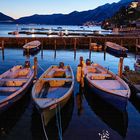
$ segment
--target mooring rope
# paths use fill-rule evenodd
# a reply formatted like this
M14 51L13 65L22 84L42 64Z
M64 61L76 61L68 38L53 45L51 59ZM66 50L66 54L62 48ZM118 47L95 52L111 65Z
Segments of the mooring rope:
M44 123L44 119L41 113L41 122L42 120L43 129L45 136L46 140L48 140L48 137L46 132Z
M39 68L44 72L45 71L43 67L42 69L42 66L38 64Z
M60 127L61 137L62 135L62 125L61 116L61 112L60 103L58 106L59 112L58 110L59 116Z
M62 130L60 122L61 124L61 113L59 107L60 105L58 103L58 109L57 106L55 110L56 112L56 122L58 130L59 138L61 140L62 140Z

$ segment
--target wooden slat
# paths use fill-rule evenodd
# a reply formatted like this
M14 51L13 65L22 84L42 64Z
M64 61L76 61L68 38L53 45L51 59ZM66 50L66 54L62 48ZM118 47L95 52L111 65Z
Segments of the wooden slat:
M67 81L65 82L74 81L70 78L42 78L42 80L47 81L54 81L52 80L57 81Z
M25 82L29 79L25 78L21 79L23 78L3 78L5 79L0 79L0 82L4 82L13 81L21 81Z
M7 92L5 91L13 92L20 89L22 87L0 87L0 91Z

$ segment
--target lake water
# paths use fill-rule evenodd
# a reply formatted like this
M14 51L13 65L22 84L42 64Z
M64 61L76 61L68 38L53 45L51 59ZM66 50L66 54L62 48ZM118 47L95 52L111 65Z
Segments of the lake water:
M9 32L18 31L32 31L36 28L43 29L59 29L60 27L65 30L79 30L85 32L85 30L90 30L92 34L93 32L93 31L97 30L98 31L101 33L101 31L103 31L102 34L104 34L108 33L99 26L88 26L90 27L86 26L66 26L50 25L37 25L31 24L27 25L19 24L20 25L14 24L0 24L0 37L14 37L16 36L14 35L8 35ZM29 35L24 34L20 34L15 37L46 37L48 35L41 35L37 34L39 35L35 34ZM24 28L28 28L28 30L21 30ZM44 32L43 30L40 32Z
M63 140L101 140L101 136L106 136L106 140L108 139L113 140L138 140L140 137L140 104L133 103L133 101L128 101L127 110L126 112L120 112L111 106L107 104L102 100L91 93L82 93L82 91L79 91L79 85L75 80L74 92L73 96L62 110L61 114L63 135ZM31 94L31 88L27 93L25 97L17 103L12 108L5 112L0 116L0 140L41 140L45 139L44 134L42 127L40 116L35 109L30 96ZM79 50L75 53L71 50L57 50L56 52L53 50L44 50L42 55L40 51L37 55L39 65L38 72L38 78L50 65L57 64L62 60L65 64L65 65L69 64L73 69L75 75L76 73L76 68L79 62L79 57L82 56L85 58L89 58L89 50ZM0 51L0 74L17 64L24 64L25 59L30 59L32 65L34 56L27 57L23 55L23 49L12 49L5 49L4 61ZM108 68L116 74L118 70L118 66L119 58L118 58L107 53L104 61L104 52L91 52L91 60L104 66ZM46 129L47 133L49 139L59 139L57 133L58 131L56 125L56 118L54 117L49 123ZM129 53L127 58L124 59L124 64L130 66L131 69L133 69L133 65L135 61L135 55Z

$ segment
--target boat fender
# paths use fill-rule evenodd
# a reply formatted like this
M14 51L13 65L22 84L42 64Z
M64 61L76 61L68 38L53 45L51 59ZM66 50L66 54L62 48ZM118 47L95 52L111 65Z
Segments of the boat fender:
M77 67L77 71L76 78L77 82L80 82L81 80L81 68L82 70L81 66L79 66Z

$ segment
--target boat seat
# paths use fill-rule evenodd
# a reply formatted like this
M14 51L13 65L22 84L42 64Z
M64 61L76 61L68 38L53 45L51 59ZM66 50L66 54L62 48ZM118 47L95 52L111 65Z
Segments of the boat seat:
M20 81L25 82L29 79L27 78L3 78L1 79L0 80L0 81L4 82L13 81Z
M0 91L4 92L8 91L9 92L14 92L20 89L22 87L0 87Z
M42 78L42 80L47 81L61 81L70 82L74 80L70 78Z
M67 82L71 82L73 80L70 78L44 78L42 79L48 82L49 82L50 87L60 87L64 85L66 81Z
M113 76L110 74L106 74L102 73L98 74L100 73L89 73L88 76L91 80L102 80L103 78L103 80L107 78L111 78Z

